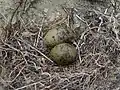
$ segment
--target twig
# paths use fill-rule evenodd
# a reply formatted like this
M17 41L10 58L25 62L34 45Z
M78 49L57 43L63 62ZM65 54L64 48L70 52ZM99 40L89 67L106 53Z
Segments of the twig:
M16 76L12 81L7 81L5 82L10 82L10 83L14 82L21 73L22 71L25 67L25 66L21 68L19 72Z
M76 44L76 48L78 51L78 56L81 64L82 62L81 56L80 53L80 49L79 44L80 46L80 39L77 44L77 42L74 42L75 46Z
M15 48L9 44L8 44L4 42L3 41L4 45L6 45L10 48L16 51L21 53L22 54L25 61L27 65L27 61L24 57L25 56L23 52L16 48Z
M73 18L73 8L66 8L63 6L61 6L66 13L67 15L67 24L68 22L67 26L71 28L72 30L73 28L73 21L74 23Z
M1 16L2 15L5 22L6 23L8 23L8 21L6 17L3 13L0 12Z
M26 41L18 39L20 41L27 45L39 53L45 58L51 62L52 64L53 62L53 61L40 51L33 46L27 43L26 42Z
M103 21L102 17L99 17L99 18L101 21L99 25L98 32L100 31L101 27L102 23L103 25Z
M13 72L12 70L8 77L10 77L12 74L17 68L18 67L24 63L24 61L22 62L14 67L14 68Z
M75 14L76 17L84 23L86 24L90 31L90 26L89 28L90 24L86 23L88 22L84 20L77 14Z
M100 67L106 67L104 65L100 65L98 62L100 58L100 54L98 58L96 59L98 60L95 60L96 65Z
M14 11L9 22L9 24L11 24L14 17L18 9L19 9L23 2L23 0L20 0L19 4L15 10Z
M36 48L38 46L40 35L43 25L44 21L44 17L40 26L38 34L37 39L35 46Z
M79 15L76 14L76 17L83 22L86 23L86 21L82 19Z
M42 84L40 85L43 86L45 85L43 84L39 81L28 85L26 85L21 87L14 90L21 90L28 87L38 84Z

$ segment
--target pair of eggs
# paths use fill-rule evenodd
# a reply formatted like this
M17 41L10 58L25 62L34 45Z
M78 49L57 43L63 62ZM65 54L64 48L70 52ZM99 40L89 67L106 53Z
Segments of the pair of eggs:
M72 45L68 43L65 42L69 41L69 39L73 37L72 33L65 28L63 27L56 27L58 28L54 28L48 31L44 38L44 41L47 46L51 48L52 47L51 51L50 49L50 53L49 55L52 60L56 63L58 64L56 65L67 65L75 61L75 58L77 53L76 48Z

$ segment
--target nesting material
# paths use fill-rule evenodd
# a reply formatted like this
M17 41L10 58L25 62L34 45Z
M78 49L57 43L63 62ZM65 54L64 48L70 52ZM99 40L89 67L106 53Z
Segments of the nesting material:
M5 36L6 34L4 29L0 28L0 46L2 44L2 40L6 39L5 38Z
M4 76L6 73L6 69L2 66L0 64L0 77L4 77ZM1 90L1 89L0 88L0 90Z

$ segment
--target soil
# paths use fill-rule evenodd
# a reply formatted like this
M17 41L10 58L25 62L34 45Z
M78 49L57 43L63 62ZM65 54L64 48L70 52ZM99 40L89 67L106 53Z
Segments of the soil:
M5 69L4 75L0 76L0 87L3 87L4 90L120 90L120 0L0 0L0 28L5 31L0 31L2 34L0 38L0 65ZM44 36L46 35L47 31L59 25L66 25L68 29L74 32L75 36L71 39L70 44L75 46L77 50L77 54L75 62L73 64L66 66L58 66L52 61L48 55L49 53L48 49L44 43Z

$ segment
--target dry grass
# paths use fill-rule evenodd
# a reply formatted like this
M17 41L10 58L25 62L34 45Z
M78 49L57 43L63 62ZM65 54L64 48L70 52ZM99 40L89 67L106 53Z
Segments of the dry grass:
M119 75L120 65L120 15L119 10L120 12L118 1L116 3L112 2L109 8L103 9L102 11L94 9L86 11L90 13L83 16L79 15L79 8L75 8L69 9L63 8L69 12L70 9L74 11L71 13L66 13L67 15L61 19L56 20L55 24L50 25L45 24L45 17L42 17L39 23L34 20L26 19L30 21L27 21L22 17L23 13L27 13L28 7L25 7L25 3L31 6L31 2L21 2L18 6L13 13L13 15L7 25L3 28L6 32L6 38L2 39L2 44L0 47L0 57L1 61L0 63L6 70L5 75L0 77L0 83L4 86L5 90L114 90L113 89L119 90L119 82L120 78L114 75ZM84 26L84 31L81 32L79 28L77 29L81 34L77 35L77 37L72 41L78 51L78 54L76 58L76 62L72 65L66 66L64 67L60 66L56 66L52 60L46 55L47 53L46 46L45 48L43 37L45 32L43 30L47 28L51 28L52 25L63 23L64 21L70 28L73 26L70 26L73 18L77 18ZM12 24L12 19L19 15L19 17L16 23Z

